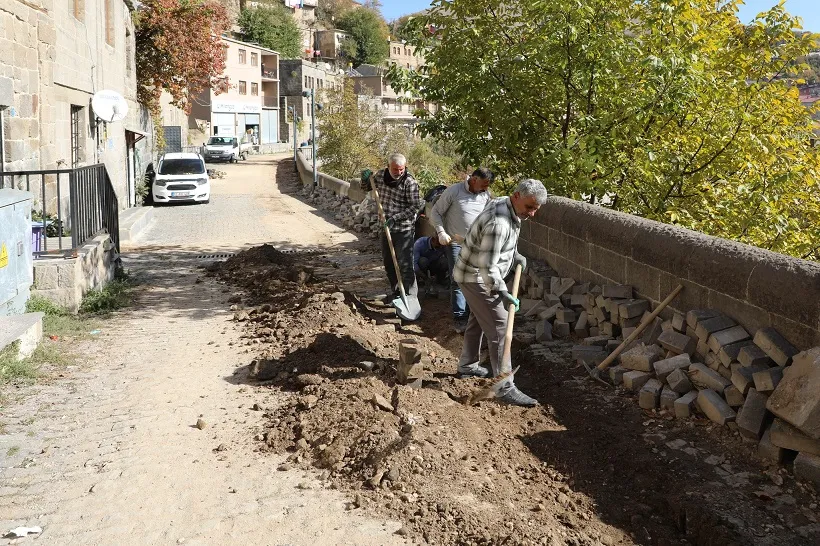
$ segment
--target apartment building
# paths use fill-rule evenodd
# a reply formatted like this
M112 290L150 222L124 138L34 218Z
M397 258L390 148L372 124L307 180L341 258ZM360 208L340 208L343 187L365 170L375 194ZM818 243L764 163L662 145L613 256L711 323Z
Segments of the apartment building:
M427 103L404 94L397 93L391 86L386 74L387 69L367 64L361 65L351 72L356 93L360 95L372 95L374 102L380 105L385 123L399 124L409 127L414 126L418 121L415 112L419 109L426 109L433 112L437 109L433 103Z
M200 127L207 136L235 136L252 143L261 145L279 143L279 125L280 121L279 102L279 53L262 47L223 36L223 45L226 51L226 65L224 76L229 80L229 88L227 92L217 94L213 89L206 90L197 97L191 110L189 127Z
M388 64L396 64L403 68L415 70L420 66L424 64L424 58L421 54L417 54L415 47L409 45L402 41L391 40L389 43L389 51Z
M303 96L303 92L313 90L316 95L317 101L321 101L323 90L339 89L345 73L331 64L322 62L316 63L300 59L280 61L281 81L281 102L288 107L294 107L297 115L303 120L302 127L297 136L300 141L308 139L312 119L310 104L310 99ZM285 131L288 131L287 112L283 112L282 121L282 130L283 140L290 141L290 137L285 138Z

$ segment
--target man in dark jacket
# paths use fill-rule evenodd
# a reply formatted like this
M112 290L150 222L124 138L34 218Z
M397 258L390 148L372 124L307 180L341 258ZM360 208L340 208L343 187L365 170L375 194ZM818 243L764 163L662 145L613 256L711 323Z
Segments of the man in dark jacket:
M375 182L386 218L385 224L389 229L401 272L401 276L406 292L411 295L418 295L418 289L413 264L413 247L415 236L415 224L417 216L424 203L420 197L418 183L406 169L406 159L402 154L394 153L388 158L388 167L373 173L366 169L362 174L361 185L363 190L370 191ZM381 243L384 267L392 290L391 299L399 296L397 272L395 270L385 234L382 229Z

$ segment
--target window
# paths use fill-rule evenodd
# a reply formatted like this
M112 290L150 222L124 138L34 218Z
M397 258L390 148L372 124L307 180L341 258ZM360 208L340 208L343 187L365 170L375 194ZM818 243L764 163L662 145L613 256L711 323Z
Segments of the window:
M246 50L242 49L239 49L239 64L246 64Z
M84 108L82 106L72 105L71 108L71 124L70 128L71 132L71 164L72 168L77 167L82 160L81 155L82 146L81 142L82 138L82 126L81 121Z
M306 75L304 78L304 86L305 88L309 88L309 79Z
M114 36L114 14L113 12L114 8L113 4L114 0L105 0L105 35L106 43L111 46L114 46L115 37Z
M245 81L240 81L238 82L238 86L239 94L244 95L248 94L247 93L247 85Z
M258 66L258 54L254 52L252 52L251 55L251 66Z
M260 95L259 94L259 88L258 83L252 81L251 86L251 95L256 96Z
M165 175L185 175L204 174L206 170L204 163L202 159L173 158L163 160L160 166L158 174Z
M73 0L72 3L73 4L72 9L74 17L80 21L84 21L85 11L85 0Z

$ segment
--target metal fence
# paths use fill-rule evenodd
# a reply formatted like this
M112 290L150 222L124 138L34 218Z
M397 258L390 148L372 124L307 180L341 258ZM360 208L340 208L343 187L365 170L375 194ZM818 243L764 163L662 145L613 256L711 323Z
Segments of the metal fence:
M118 252L120 248L118 223L119 211L118 200L104 163L91 166L68 169L61 169L0 172L0 188L11 188L23 190L34 194L33 217L32 228L34 233L40 232L37 238L33 237L35 254L72 251L100 233L108 233Z

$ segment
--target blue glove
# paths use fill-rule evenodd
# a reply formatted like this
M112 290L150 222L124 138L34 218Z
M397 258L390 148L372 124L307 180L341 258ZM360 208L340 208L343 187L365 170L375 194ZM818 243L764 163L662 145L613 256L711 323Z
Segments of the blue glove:
M388 218L383 222L383 227L388 229L392 229L396 221L392 218Z
M515 305L515 310L517 313L520 309L520 300L514 297L508 292L506 290L498 292L504 302L505 306L511 304Z

